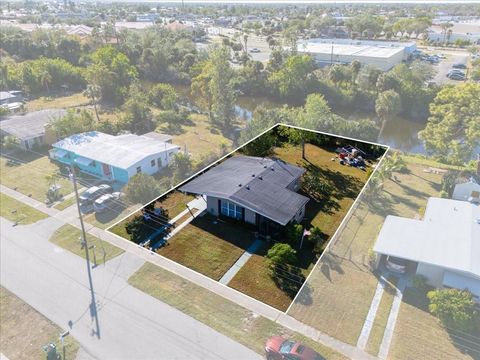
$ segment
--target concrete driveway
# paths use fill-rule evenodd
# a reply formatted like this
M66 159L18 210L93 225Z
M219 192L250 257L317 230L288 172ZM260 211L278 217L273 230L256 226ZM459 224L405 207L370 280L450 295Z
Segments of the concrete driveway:
M260 355L241 345L177 310L130 286L127 282L128 277L132 274L143 264L143 260L126 252L104 265L92 269L93 292L90 287L85 260L48 242L48 235L63 223L55 219L50 218L32 225L12 227L12 223L0 217L1 236L0 281L2 285L64 329L68 329L92 358L103 359L262 359Z

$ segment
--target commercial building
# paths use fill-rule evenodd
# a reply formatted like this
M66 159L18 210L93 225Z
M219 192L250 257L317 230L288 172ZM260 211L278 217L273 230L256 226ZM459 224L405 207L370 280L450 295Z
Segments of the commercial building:
M132 176L138 173L152 175L167 167L172 160L174 154L180 150L179 146L147 136L142 136L131 134L126 134L115 136L95 131L73 135L53 144L50 153L50 158L69 166L76 166L81 171L105 180L126 184Z
M423 220L411 219L394 216L387 216L373 250L379 255L396 257L406 260L416 268L416 274L423 275L431 286L463 289L467 289L473 294L477 301L480 301L480 205L467 201L438 198L429 198Z
M319 64L348 64L355 60L359 61L363 65L371 66L379 69L383 71L387 71L410 56L416 49L416 44L413 42L397 42L377 41L363 40L341 39L328 39L318 38L299 42L297 49L299 53L307 53L313 56Z

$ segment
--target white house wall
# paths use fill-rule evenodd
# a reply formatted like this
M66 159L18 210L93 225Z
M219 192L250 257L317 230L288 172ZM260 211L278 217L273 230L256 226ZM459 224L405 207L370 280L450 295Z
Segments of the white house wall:
M158 153L147 157L126 169L128 173L130 178L137 173L137 167L141 165L141 172L149 175L153 175L162 169L168 166L171 161L173 154L178 152L178 149L171 149L171 150L163 152ZM158 158L160 158L162 162L161 167L158 166ZM151 166L151 161L154 160L156 165Z
M437 266L424 263L418 263L417 269L416 271L417 275L422 275L427 279L427 283L435 287L442 287L443 283L444 269Z
M219 198L210 196L207 196L207 211L211 214L215 216L218 216L218 202Z

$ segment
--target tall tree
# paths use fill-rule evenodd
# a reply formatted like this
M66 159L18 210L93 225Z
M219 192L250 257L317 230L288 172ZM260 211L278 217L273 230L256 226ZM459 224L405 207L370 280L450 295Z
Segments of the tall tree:
M456 164L461 164L471 158L475 149L480 145L480 84L476 83L466 83L455 86L449 86L442 89L436 96L433 102L430 106L430 115L425 129L419 132L419 136L424 142L427 150L433 155L448 162Z
M101 90L99 86L94 84L88 84L85 91L84 92L85 95L90 98L93 104L97 122L100 122L100 120L97 107L99 97L101 96Z

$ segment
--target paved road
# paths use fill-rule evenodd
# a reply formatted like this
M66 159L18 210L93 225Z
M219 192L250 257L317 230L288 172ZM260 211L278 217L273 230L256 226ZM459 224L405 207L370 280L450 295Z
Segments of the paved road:
M125 253L107 263L92 270L95 303L92 307L92 295L87 277L86 262L81 258L55 246L47 241L47 236L63 223L52 217L33 225L13 227L11 222L0 217L1 236L0 283L64 329L70 328L71 333L91 357L102 359L262 359L259 355L179 311L128 285L126 279L143 264L143 260L129 253Z

